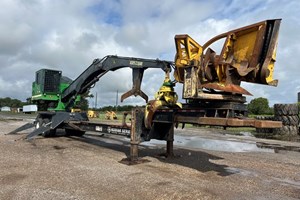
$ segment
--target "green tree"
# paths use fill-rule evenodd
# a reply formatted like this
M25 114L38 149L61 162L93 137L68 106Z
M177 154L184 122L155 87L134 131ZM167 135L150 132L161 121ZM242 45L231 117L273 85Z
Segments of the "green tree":
M75 108L79 108L84 111L87 111L89 107L89 103L87 98L92 98L94 97L92 93L91 95L88 90L87 92L81 95L80 96L80 102L76 103Z
M0 98L0 107L7 106L14 108L22 107L24 104L25 103L17 99L11 99L10 97L6 97L4 98Z
M256 98L250 101L250 103L248 105L248 110L250 113L251 114L259 115L264 114L271 114L272 112L271 108L270 110L268 99L260 97L261 98Z

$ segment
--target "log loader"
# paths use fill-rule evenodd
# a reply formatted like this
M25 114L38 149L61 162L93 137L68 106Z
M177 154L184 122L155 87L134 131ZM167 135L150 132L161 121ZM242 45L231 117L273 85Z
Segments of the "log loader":
M130 161L137 160L137 146L140 142L155 139L167 141L167 155L172 155L174 135L174 126L187 123L202 125L230 126L235 127L245 126L263 128L276 128L282 126L281 122L256 120L247 118L246 100L244 95L252 95L240 85L242 81L259 84L277 86L278 80L273 80L273 76L280 19L273 19L264 21L221 34L211 39L202 46L188 35L175 35L176 56L174 62L148 59L113 56L107 56L102 59L96 59L78 78L64 86L56 95L54 104L55 108L50 111L39 113L35 122L36 129L26 137L31 138L39 134L50 136L55 134L56 129L61 128L69 135L81 136L87 131L91 131L130 136L131 142ZM131 119L131 125L126 125L124 118L122 125L114 125L90 122L85 114L69 112L74 105L78 96L86 92L105 74L109 71L114 71L123 67L132 67L133 88L121 96L121 101L132 95L144 98L147 103L145 108L133 109ZM141 84L143 73L147 68L161 68L165 74L165 80L153 100L148 101L148 97L141 89ZM224 44L220 54L216 53L210 46L219 39L224 39ZM174 90L175 84L183 84L182 98L186 101L179 104L177 95ZM65 82L56 79L56 85L52 87L58 91L59 85ZM14 133L32 126L28 124L10 133ZM174 67L174 81L170 77L170 72ZM43 87L49 83L45 81Z

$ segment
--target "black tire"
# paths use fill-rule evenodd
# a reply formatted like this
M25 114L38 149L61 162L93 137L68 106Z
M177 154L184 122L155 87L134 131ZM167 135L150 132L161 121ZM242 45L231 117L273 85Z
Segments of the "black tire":
M289 104L288 115L298 115L299 111L298 104Z
M289 116L276 116L275 119L277 121L282 121L283 125L285 126L292 125L294 126L299 124L299 119L298 115L293 115Z
M268 116L259 116L261 115L257 116L256 115L255 119L260 120L268 120Z
M289 129L290 132L290 135L294 136L298 135L299 126L297 125L293 125L295 126L291 126L289 127L290 131Z
M298 125L294 125L290 126L287 125L283 126L284 127L278 129L274 129L274 133L280 135L295 136L298 134L299 127Z
M281 116L282 120L281 120L284 126L289 126L290 124L289 120L289 116Z
M281 116L275 116L275 121L281 121L284 126L289 125L289 120L288 116L283 116L285 115Z
M276 116L287 115L288 113L289 108L289 104L275 104L274 107L274 112Z
M265 135L263 136L261 135L260 137L269 137L273 135L273 128L256 128L256 132L259 133L265 133Z
M40 118L38 118L35 123L35 129L37 129L41 127L43 123L43 120Z
M291 115L293 116L288 116L289 121L289 125L291 125L295 126L299 124L299 116L297 115Z
M261 120L262 118L262 116L256 116L257 121L258 120Z
M279 116L283 115L283 108L282 110L283 104L274 104L274 112L275 116Z
M267 128L267 133L272 133L273 135L273 128Z
M277 135L283 135L287 134L287 130L288 131L286 127L286 126L283 125L281 128L278 128L274 129L274 133Z
M262 133L262 128L256 128L256 133Z
M298 104L275 104L274 107L274 112L276 116L287 115L298 115L299 111Z
M282 108L283 115L288 115L289 111L289 104L284 104L283 103Z
M82 137L85 133L85 131L83 131L72 129L65 129L66 136L75 136Z
M56 135L56 129L52 129L54 130L50 130L43 133L42 134L43 137L55 137Z
M266 116L268 117L265 119L270 120L274 121L274 116Z

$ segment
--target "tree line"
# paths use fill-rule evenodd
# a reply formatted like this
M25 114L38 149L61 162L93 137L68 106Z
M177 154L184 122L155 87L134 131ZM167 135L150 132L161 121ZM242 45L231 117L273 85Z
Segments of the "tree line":
M94 110L101 111L130 111L137 106L129 105L125 105L121 106L120 105L116 106L105 106Z
M260 115L264 115L262 114L268 115L272 115L274 112L272 107L269 107L269 104L268 99L260 97L261 98L256 98L250 101L250 102L247 106L249 114ZM16 108L21 107L24 105L28 104L28 102L23 102L17 99L15 99L8 97L4 97L6 98L0 98L0 107L8 106L9 107ZM106 106L99 108L93 110L102 111L130 111L137 106L130 105L126 105L120 106ZM83 110L87 110L88 108L88 102L86 98L82 98L82 101L80 102L78 107L79 107Z
M274 113L273 107L271 107L270 108L268 99L260 97L261 98L256 98L252 100L251 100L249 104L247 104L247 107L249 114L258 115L273 115ZM126 105L122 106L105 106L95 110L100 111L108 111L106 110L113 111L131 111L135 106L129 105Z
M13 99L9 97L4 97L6 98L0 98L0 107L9 106L7 107L16 108L21 107L27 103L25 102L23 102L17 99Z
M23 102L17 99L15 99L8 97L4 97L6 98L0 98L0 107L9 106L7 107L16 108L23 107L23 106L31 103L30 100L30 98L27 99L27 102ZM130 105L126 105L120 106L120 105L118 106L106 106L93 110L102 111L131 111L135 106ZM88 101L86 97L84 96L78 104L77 107L83 110L88 110Z

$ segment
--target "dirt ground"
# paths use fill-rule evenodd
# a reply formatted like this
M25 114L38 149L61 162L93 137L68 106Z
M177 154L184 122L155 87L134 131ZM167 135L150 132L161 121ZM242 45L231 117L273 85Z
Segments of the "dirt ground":
M177 155L173 158L166 158L157 156L165 151L165 145L158 143L146 143L139 148L140 157L151 161L143 164L128 166L118 162L129 154L129 138L105 135L101 137L88 133L83 137L64 137L46 138L38 137L30 141L23 139L26 134L10 135L4 134L27 122L26 121L6 120L1 119L0 124L0 199L145 199L265 199L300 199L300 153L295 151L276 151L269 149L242 149L248 145L253 145L257 142L281 143L277 141L256 139L248 136L233 136L225 134L222 130L212 129L187 129L175 131L174 152ZM192 142L201 140L202 137L211 142L218 141L217 145L221 145L220 141L229 141L228 145L235 143L238 147L216 149L205 146L197 147ZM284 142L285 145L300 146L299 143Z

